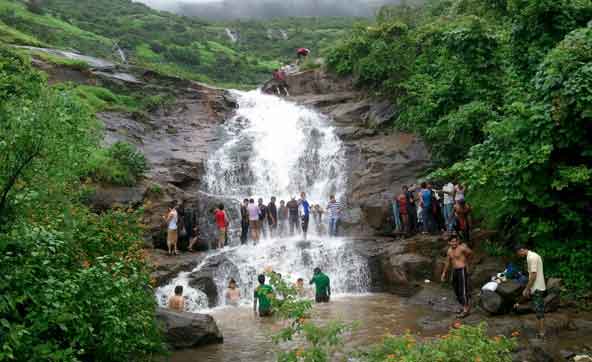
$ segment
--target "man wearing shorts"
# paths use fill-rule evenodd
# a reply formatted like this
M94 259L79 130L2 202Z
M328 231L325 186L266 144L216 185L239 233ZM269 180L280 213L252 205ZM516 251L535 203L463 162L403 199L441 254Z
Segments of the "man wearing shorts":
M456 235L452 235L449 240L449 248L447 254L446 262L441 276L441 280L443 283L446 279L447 272L451 263L453 267L452 276L452 284L458 301L462 306L462 310L457 316L462 319L470 314L470 297L468 267L470 259L473 253L471 249L465 244L460 244Z
M229 223L227 216L224 210L224 205L220 204L215 212L215 220L218 230L218 249L222 249L225 243L227 234L227 227Z
M538 337L543 340L545 336L544 320L546 288L542 259L539 254L529 250L525 247L520 245L515 248L517 255L526 258L529 278L527 285L523 292L523 296L532 300L537 320Z
M163 217L167 225L167 239L168 255L178 255L177 245L178 239L178 214L176 209L177 205L177 201L173 201L170 206L168 210L167 215Z
M255 203L254 199L250 199L249 204L247 208L249 220L249 228L251 232L251 237L255 244L258 242L260 237L259 224L259 218L260 212L259 208Z

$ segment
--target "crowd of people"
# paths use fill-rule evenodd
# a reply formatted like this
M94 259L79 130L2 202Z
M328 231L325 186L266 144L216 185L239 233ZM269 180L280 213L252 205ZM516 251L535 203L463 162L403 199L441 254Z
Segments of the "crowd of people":
M338 236L338 226L343 206L336 200L335 195L331 195L325 210L320 204L312 204L307 200L306 193L302 192L299 199L292 197L289 201L281 200L278 206L276 197L271 197L270 202L265 205L264 200L260 198L256 205L254 199L244 199L240 212L241 216L241 244L245 244L250 240L256 244L263 238L283 238L302 234L303 239L307 240L311 218L314 224L314 229L318 235L325 235L327 223L329 236ZM328 222L323 221L327 212Z
M470 236L472 207L465 200L466 189L462 184L450 182L446 184L440 189L435 189L430 182L423 182L418 186L414 185L410 186L403 185L401 191L394 198L392 204L395 234L410 235L420 232L424 234L431 234L444 231L458 234L463 242L469 242Z
M309 299L313 297L317 303L330 303L331 287L330 278L318 267L314 269L312 278L310 280L309 285L314 285L314 292L305 286L303 278L298 278L293 287L297 297L303 299ZM266 284L266 274L261 274L257 276L258 286L254 289L253 298L253 309L255 314L261 317L268 317L273 315L273 300L278 300L281 302L283 296L276 293L271 285ZM227 306L239 307L243 297L235 279L230 279L225 294L225 301ZM185 311L185 302L183 294L183 286L179 285L175 287L173 295L169 297L167 305L169 309L181 312ZM274 273L270 269L268 273Z

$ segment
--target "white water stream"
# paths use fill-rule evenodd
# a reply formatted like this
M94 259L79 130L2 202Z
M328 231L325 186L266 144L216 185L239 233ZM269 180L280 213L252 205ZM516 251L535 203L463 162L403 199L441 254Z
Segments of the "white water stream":
M263 198L268 203L271 196L276 196L278 201L287 200L303 191L307 193L309 202L326 207L330 194L335 194L342 200L346 184L344 149L328 119L316 111L258 91L235 93L239 106L234 117L221 128L221 144L212 154L207 164L206 185L208 193L241 200L246 197ZM208 299L205 293L190 284L206 270L215 283L218 296L218 306L224 305L224 291L231 277L238 282L245 303L250 303L256 283L257 275L270 268L293 281L300 277L308 281L312 275L313 268L319 267L330 276L333 294L362 293L368 291L369 279L367 260L355 253L350 240L337 238L331 239L324 235L315 235L316 226L311 218L310 237L307 243L297 236L286 239L267 239L256 245L235 246L212 252L192 271L182 273L169 284L158 289L156 295L159 303L164 306L176 285L183 285L187 311L198 312L208 308Z

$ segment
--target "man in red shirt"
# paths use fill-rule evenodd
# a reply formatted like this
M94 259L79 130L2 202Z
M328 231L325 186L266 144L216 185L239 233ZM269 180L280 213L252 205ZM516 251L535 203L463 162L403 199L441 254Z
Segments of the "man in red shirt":
M215 212L215 218L216 224L218 228L218 248L223 249L226 238L227 232L228 223L229 224L227 216L224 210L224 205L220 204Z

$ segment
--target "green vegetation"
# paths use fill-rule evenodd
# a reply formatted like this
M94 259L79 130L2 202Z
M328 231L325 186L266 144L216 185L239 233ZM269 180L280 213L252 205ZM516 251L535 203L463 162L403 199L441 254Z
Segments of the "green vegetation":
M79 181L88 165L89 156L97 153L100 133L94 115L81 103L71 90L48 87L42 75L31 68L30 59L0 45L0 175L0 302L0 361L148 361L165 349L155 318L155 303L149 283L149 275L141 247L143 231L140 225L141 211L131 213L115 210L98 215L93 213L78 201L85 193ZM129 170L138 174L144 160L127 146L119 145L108 151L110 156L126 163Z
M120 61L116 52L117 45L127 54L130 62L166 74L228 87L246 88L258 85L269 79L272 70L284 63L293 61L297 47L305 46L313 50L313 55L320 55L320 51L345 34L346 30L362 19L340 18L287 18L264 21L247 21L211 22L195 18L190 18L153 10L142 4L124 0L100 0L85 2L74 0L47 0L42 2L41 11L29 11L24 0L0 0L0 40L12 44L55 47L69 50L74 49L85 54ZM238 35L238 40L233 43L226 32L227 28Z
M128 143L122 142L117 142L108 148L98 150L92 154L87 164L86 175L95 181L114 185L127 186L134 186L144 174L148 167L144 155L136 150L134 146Z
M328 52L327 65L338 74L353 74L359 86L375 90L378 96L391 98L398 105L399 113L392 123L393 127L418 133L429 143L439 170L431 175L438 179L458 178L469 186L471 202L476 205L488 225L503 231L508 238L530 243L544 257L546 273L564 277L571 291L583 294L592 288L592 281L584 276L592 273L592 248L590 214L592 205L592 137L590 122L592 115L592 29L586 25L592 17L592 2L584 0L498 0L429 1L424 7L387 7L380 12L376 24L370 27L357 27L345 40Z
M362 362L390 362L400 361L411 362L434 361L461 362L469 361L492 362L512 362L512 352L517 345L516 339L503 336L488 337L486 333L487 326L483 324L475 327L465 325L458 329L452 329L447 335L427 340L421 340L408 333L402 336L388 336L380 343L354 353L354 360ZM356 323L349 325L336 321L320 326L310 319L311 301L297 297L296 289L273 272L268 274L276 295L271 299L275 317L285 320L285 327L272 337L275 343L290 341L294 342L288 350L282 350L278 353L277 362L325 362L332 361L338 352L345 361L342 350L344 334L356 329Z

